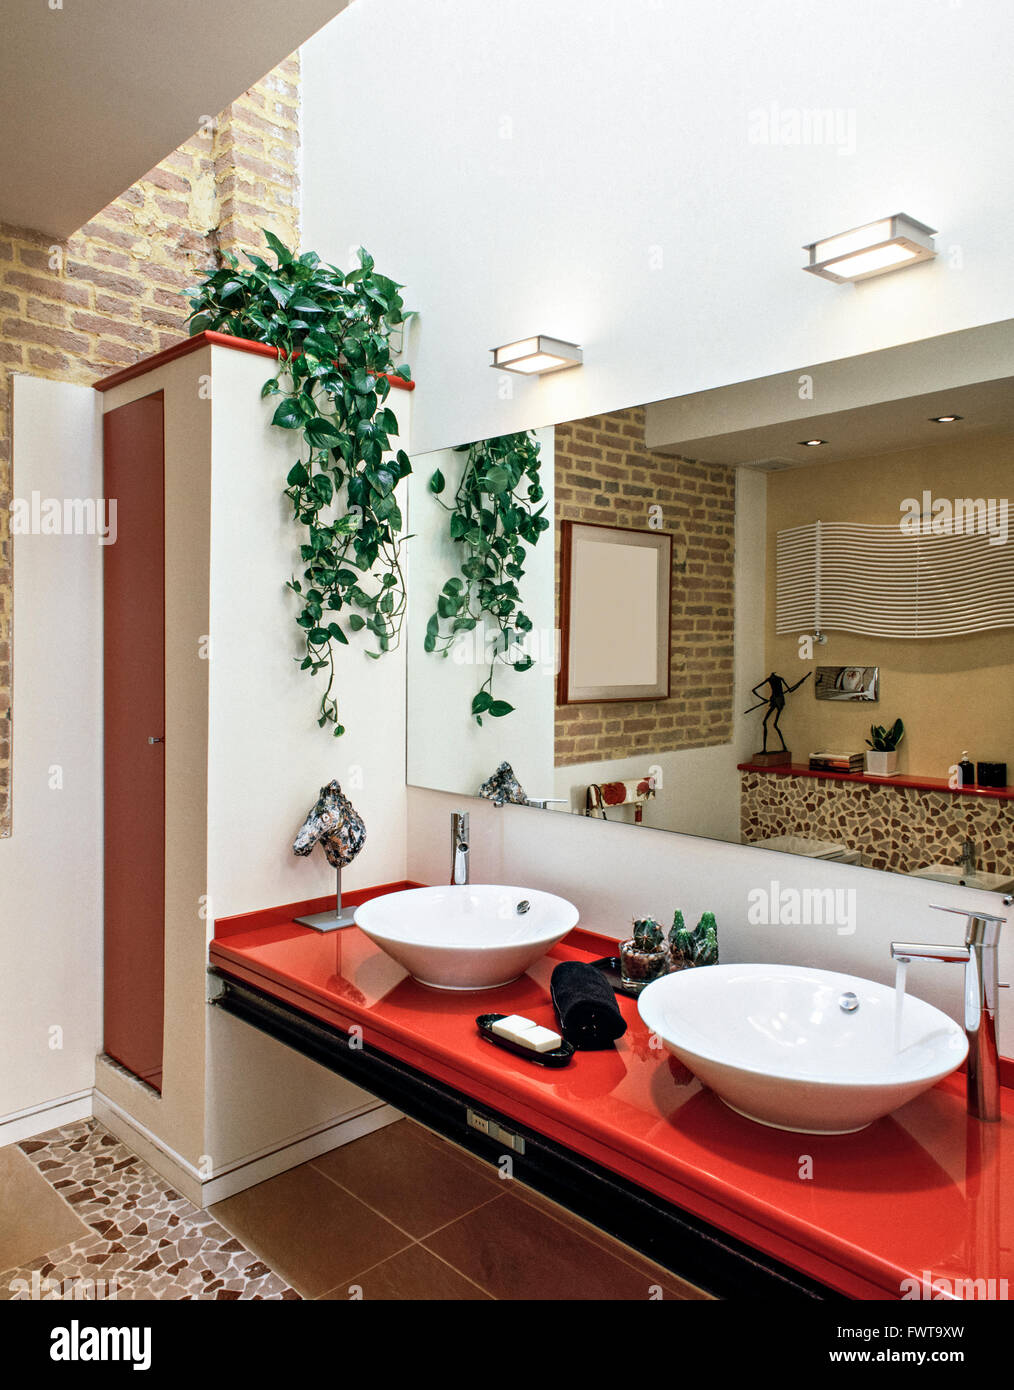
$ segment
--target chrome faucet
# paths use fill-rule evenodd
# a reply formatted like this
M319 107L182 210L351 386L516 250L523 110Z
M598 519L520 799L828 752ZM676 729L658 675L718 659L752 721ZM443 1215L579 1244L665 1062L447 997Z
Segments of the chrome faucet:
M976 842L969 838L963 840L961 853L954 861L955 865L959 866L966 877L974 877L977 872Z
M968 1112L983 1121L998 1121L1000 1116L999 1057L997 1031L998 989L1009 987L998 981L997 953L1001 929L1006 918L933 905L934 909L966 917L965 946L953 946L894 942L890 945L893 960L906 962L919 959L965 964L964 1024L969 1046L966 1075Z
M452 868L450 881L451 885L467 885L469 881L469 814L465 812L452 813Z

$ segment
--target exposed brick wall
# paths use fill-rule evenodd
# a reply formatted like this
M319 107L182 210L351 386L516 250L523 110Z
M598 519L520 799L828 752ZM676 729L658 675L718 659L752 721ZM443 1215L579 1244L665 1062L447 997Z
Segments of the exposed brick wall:
M581 704L556 707L555 760L558 766L725 743L731 739L733 723L733 678L735 470L648 451L644 445L644 409L635 408L556 426L555 453L557 557L560 523L565 519L647 529L653 503L662 507L662 529L674 534L671 627L671 697L667 700ZM557 558L557 611L559 623L560 574Z
M180 291L194 284L222 251L263 250L263 227L293 246L299 239L299 60L293 54L166 159L62 244L36 231L0 226L0 836L10 832L12 555L9 533L9 504L16 481L11 478L11 375L18 372L83 385L185 337L188 306Z

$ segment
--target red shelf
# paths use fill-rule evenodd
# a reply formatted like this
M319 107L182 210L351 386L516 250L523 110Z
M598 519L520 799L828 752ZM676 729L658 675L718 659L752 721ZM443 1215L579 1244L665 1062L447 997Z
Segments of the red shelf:
M1002 1123L986 1126L966 1115L964 1078L957 1072L898 1111L857 1134L802 1136L757 1125L731 1111L666 1053L657 1051L632 999L617 998L629 1029L615 1046L600 1052L580 1052L569 1067L547 1072L482 1042L474 1018L487 1006L556 1026L548 980L560 960L591 960L615 952L614 941L577 928L516 982L489 993L451 993L421 986L354 927L325 936L293 923L301 904L217 922L210 961L220 969L345 1032L358 1024L367 1043L488 1105L855 1299L899 1299L903 1280L915 1279L931 1298L924 1278L1014 1278L1014 1096L1004 1087ZM814 1155L820 1182L799 1181L800 1147ZM370 898L369 889L348 899Z
M880 786L889 786L938 791L960 796L968 796L1001 800L1014 800L1014 787L981 787L975 786L951 787L946 779L902 774L886 777L873 776L863 772L849 773L811 769L808 765L794 764L757 764L745 762L738 765L738 770L773 775L826 779Z
M276 359L279 354L277 349L267 344L209 330L184 339L157 353L148 356L95 382L93 388L100 392L105 392L204 346L217 346ZM385 377L393 388L411 391L415 389L416 383L388 373L379 373Z

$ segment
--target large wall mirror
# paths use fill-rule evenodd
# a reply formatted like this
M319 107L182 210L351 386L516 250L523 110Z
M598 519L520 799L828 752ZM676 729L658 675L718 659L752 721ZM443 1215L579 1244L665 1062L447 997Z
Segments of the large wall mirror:
M915 395L910 348L821 368L823 396L837 407L820 415L802 387L806 374L628 408L416 457L409 501L412 543L408 650L408 782L420 787L525 803L551 812L699 835L1005 892L1014 889L1014 569L1007 510L1014 446L1013 333L1001 345L942 339ZM990 367L970 381L983 347Z

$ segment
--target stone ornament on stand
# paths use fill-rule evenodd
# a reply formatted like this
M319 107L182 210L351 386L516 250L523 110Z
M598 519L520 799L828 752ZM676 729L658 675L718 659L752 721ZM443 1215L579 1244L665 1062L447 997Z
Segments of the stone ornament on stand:
M321 843L328 862L336 871L337 879L335 912L327 911L296 918L296 922L322 932L334 930L354 924L351 910L343 914L341 892L341 871L355 859L365 843L366 829L362 818L342 792L338 780L333 780L321 789L319 798L308 814L293 843L293 854L304 857L309 855L316 844Z
M526 795L517 778L510 763L505 760L479 789L479 796L490 801L497 806L508 804L529 804Z

